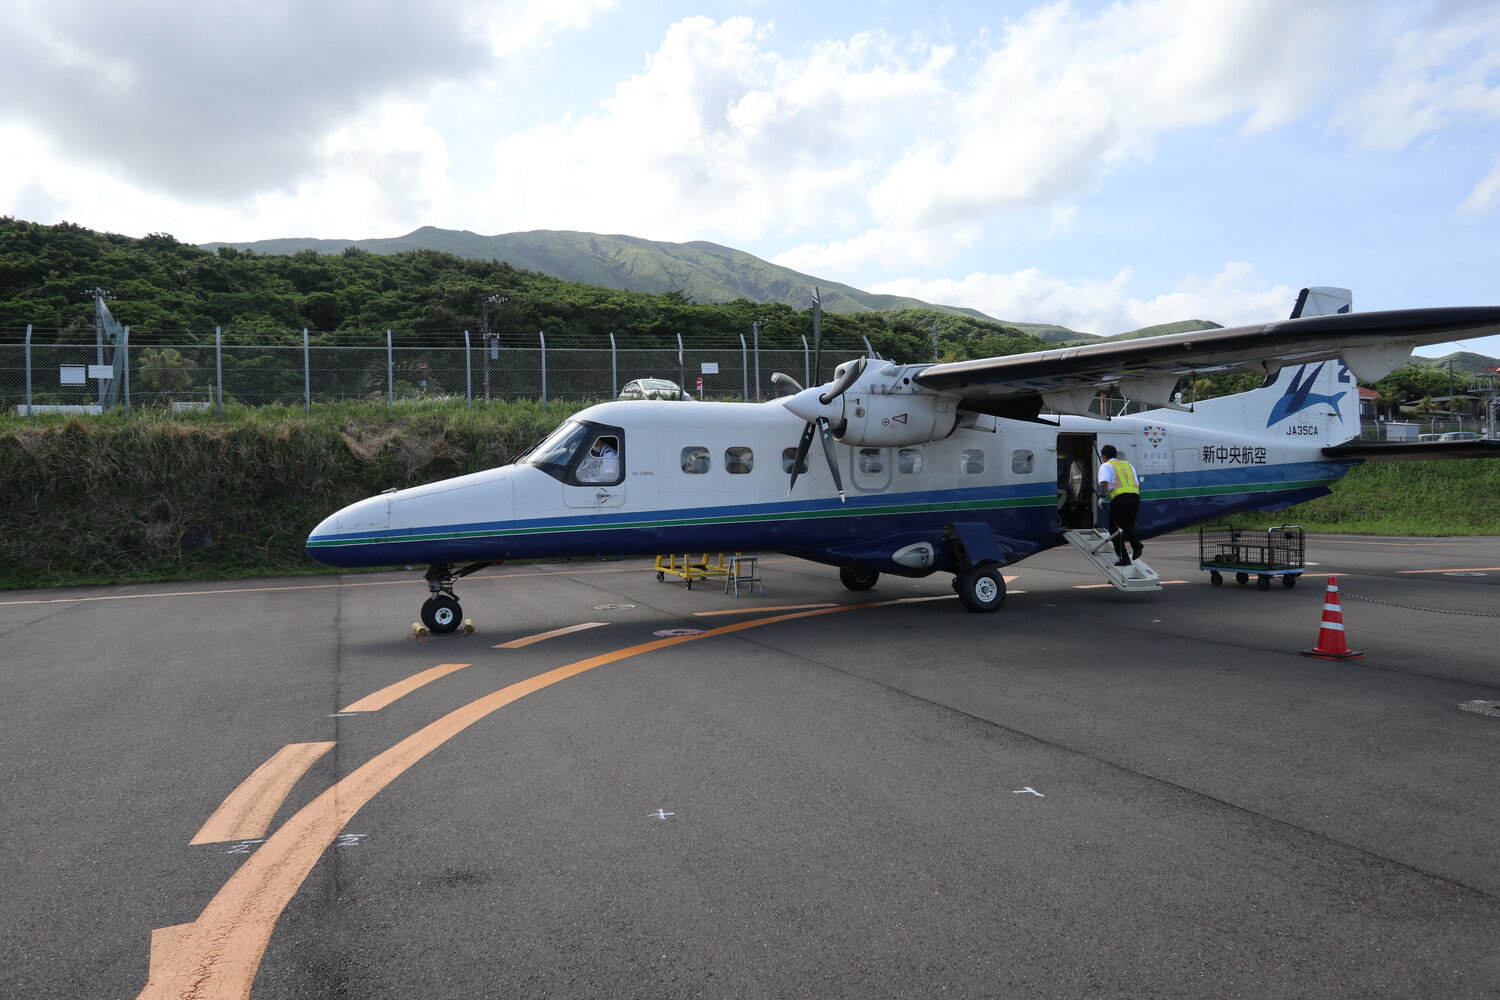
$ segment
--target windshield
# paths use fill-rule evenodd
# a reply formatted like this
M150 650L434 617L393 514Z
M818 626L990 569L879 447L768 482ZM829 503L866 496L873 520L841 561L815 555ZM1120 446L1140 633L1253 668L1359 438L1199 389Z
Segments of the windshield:
M590 434L589 428L582 422L570 420L561 425L521 459L521 464L534 466L558 478L565 476L573 459Z

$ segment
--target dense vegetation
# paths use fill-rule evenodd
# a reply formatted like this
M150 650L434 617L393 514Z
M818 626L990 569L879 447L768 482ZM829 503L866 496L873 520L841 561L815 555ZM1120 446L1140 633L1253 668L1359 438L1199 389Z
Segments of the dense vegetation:
M258 254L225 246L212 253L159 233L140 239L96 232L67 223L49 226L0 217L0 331L12 336L31 323L35 342L93 340L93 315L88 290L99 287L112 293L111 310L137 343L165 343L184 331L204 334L220 326L227 344L299 343L305 327L316 345L377 343L386 329L405 334L480 332L488 298L490 327L507 343L533 345L536 330L545 330L550 346L602 346L611 332L634 347L674 346L679 333L699 343L737 343L759 322L762 348L794 348L813 333L811 311L745 300L698 305L679 292L652 294L567 282L495 261L468 259L426 249L380 256L353 247L331 256L308 250L288 256ZM943 355L967 358L973 350L1012 352L1045 349L1048 344L1001 324L943 311L910 310L823 315L824 341L831 347L857 346L864 336L881 355L908 362L931 360L934 325Z

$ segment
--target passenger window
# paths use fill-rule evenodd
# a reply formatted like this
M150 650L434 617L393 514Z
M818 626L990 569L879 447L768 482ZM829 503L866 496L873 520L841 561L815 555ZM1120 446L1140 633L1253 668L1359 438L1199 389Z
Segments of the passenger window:
M796 455L797 448L789 447L784 449L782 453L782 464L783 472L790 474ZM808 471L807 459L805 455L797 470L799 475L806 474Z
M880 448L862 448L858 452L859 470L862 474L879 474L883 472L883 462Z
M964 475L978 475L984 472L985 464L983 451L979 449L965 449L961 455L961 470Z
M1024 449L1019 449L1012 452L1012 473L1019 475L1030 475L1034 470L1034 455L1032 451Z
M683 472L689 474L706 474L709 469L709 452L706 447L698 446L689 446L681 449L681 467Z
M919 448L902 448L897 452L898 472L911 475L920 474L922 467L922 454Z
M726 449L724 459L726 471L731 474L749 474L753 468L753 457L752 448L736 446Z

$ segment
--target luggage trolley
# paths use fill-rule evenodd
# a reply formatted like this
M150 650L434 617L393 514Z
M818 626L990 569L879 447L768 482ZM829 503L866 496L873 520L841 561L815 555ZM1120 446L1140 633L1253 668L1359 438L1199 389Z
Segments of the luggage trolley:
M1200 569L1210 571L1210 583L1216 587L1223 585L1223 575L1232 571L1238 584L1246 585L1252 575L1256 576L1258 589L1269 590L1273 577L1280 576L1284 588L1293 588L1304 570L1305 542L1303 529L1298 526L1278 526L1263 530L1239 528L1220 523L1199 528Z

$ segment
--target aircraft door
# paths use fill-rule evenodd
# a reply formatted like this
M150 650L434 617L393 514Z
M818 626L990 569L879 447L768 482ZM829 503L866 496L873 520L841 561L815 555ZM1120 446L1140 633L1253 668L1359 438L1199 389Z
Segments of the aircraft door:
M1090 529L1096 526L1096 497L1097 467L1096 436L1091 434L1058 434L1056 451L1057 463L1057 513L1059 526L1065 529Z
M625 453L623 432L618 428L594 427L594 432L564 484L564 501L568 507L579 509L599 509L623 507L626 497Z

